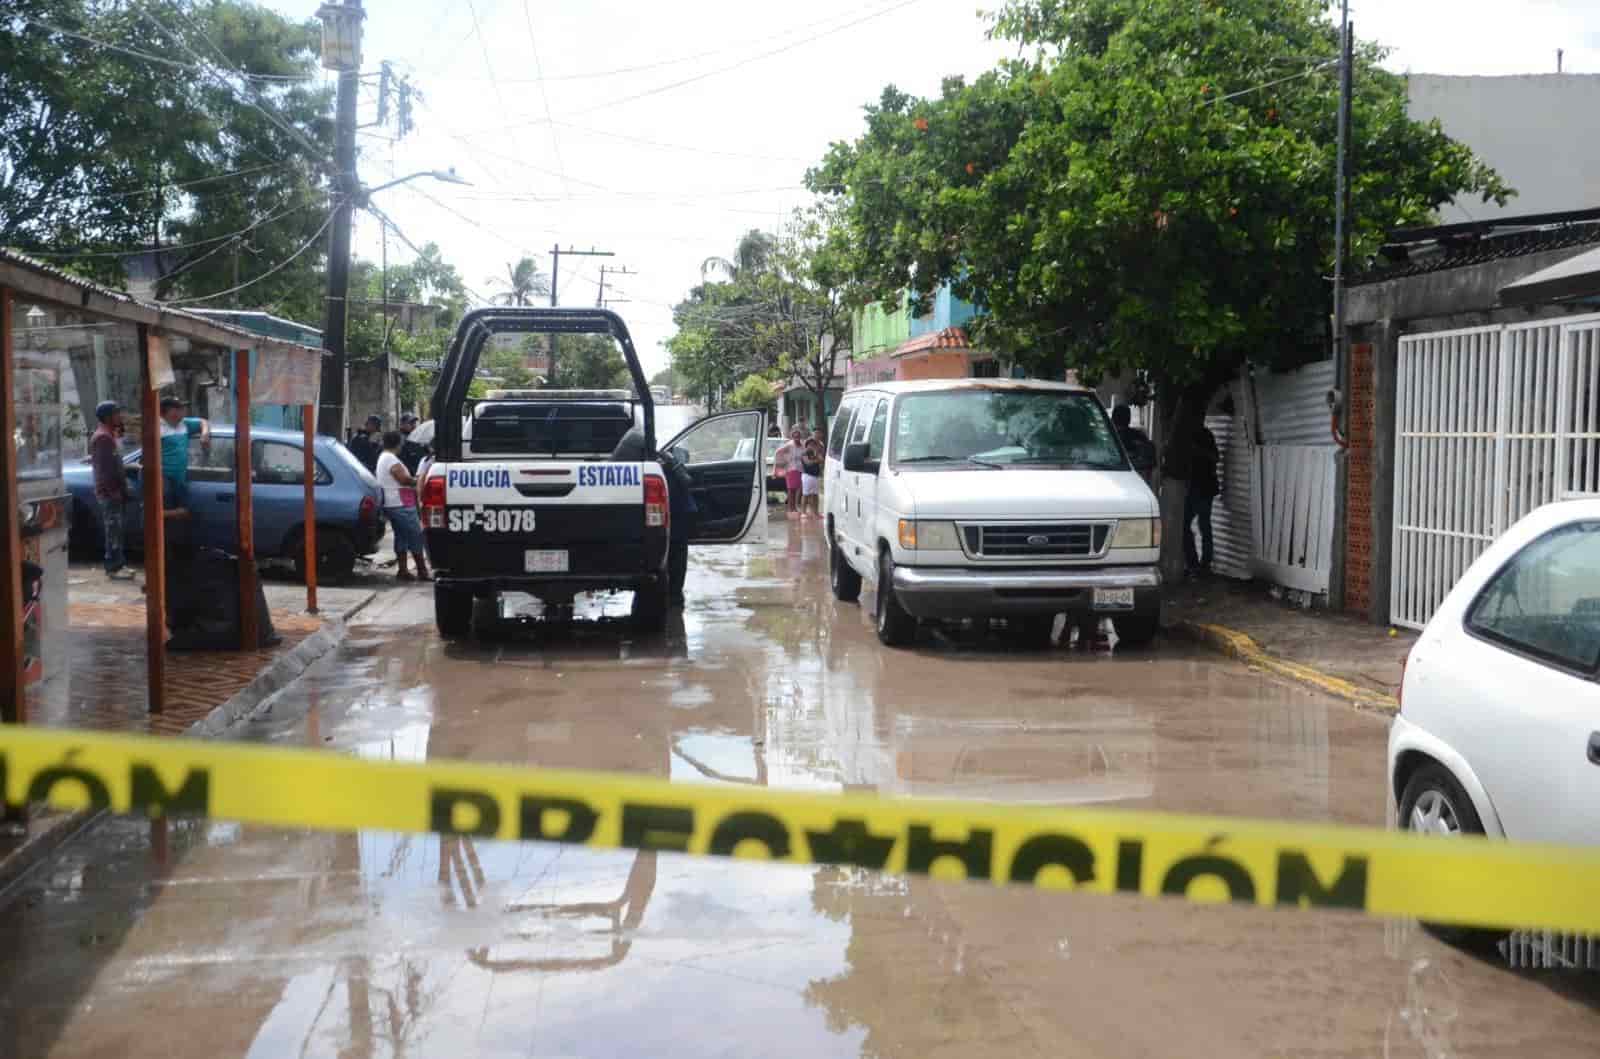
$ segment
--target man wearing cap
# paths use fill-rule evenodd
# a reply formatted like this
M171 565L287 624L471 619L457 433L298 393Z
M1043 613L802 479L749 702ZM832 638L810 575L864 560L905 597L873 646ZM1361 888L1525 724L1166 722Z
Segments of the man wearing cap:
M160 445L161 467L165 488L165 505L168 510L188 509L188 492L189 438L200 435L203 445L210 444L210 424L206 419L185 416L186 403L175 397L165 397L160 402Z
M422 460L426 453L426 447L411 440L411 436L418 423L418 418L414 413L406 412L401 414L399 421L399 430L403 439L398 455L399 459L411 475L416 476Z
M118 443L118 434L123 425L120 406L115 401L103 401L96 406L97 427L89 442L89 452L93 473L95 494L99 505L104 536L105 569L108 576L117 579L132 579L133 573L126 569L125 546L124 504L131 496Z

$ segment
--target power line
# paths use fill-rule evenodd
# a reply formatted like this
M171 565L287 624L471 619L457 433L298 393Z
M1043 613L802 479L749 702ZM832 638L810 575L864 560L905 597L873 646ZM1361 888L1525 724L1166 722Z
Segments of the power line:
M710 156L791 162L811 162L815 159L798 156L784 156L722 150L667 143L629 135L591 128L564 121L552 121L551 124L590 135L659 149L680 151Z
M845 23L728 65L647 90L596 105L577 112L578 116L621 105L688 85L792 50L918 3L923 0L900 0L900 2L881 8Z
M1270 81L1216 97L1215 99L1207 99L1200 105L1204 106L1222 102L1279 85L1290 81L1309 76L1329 67L1339 65L1340 61L1336 59L1320 62L1305 70Z
M207 73L220 85L260 113L273 125L281 130L307 150L309 159L324 171L332 171L324 156L324 149L314 143L300 130L253 98L241 95L239 89L220 71L208 64L180 33L168 26L142 7L136 5L131 9L158 30L170 37L199 64L201 72ZM185 22L212 47L235 74L243 75L220 48L200 29L185 18Z
M369 202L365 208L376 216L387 225L390 230L419 258L425 257L424 252L414 244L386 213ZM461 288L479 304L490 305L490 300L461 281Z
M305 210L316 203L301 203L286 208L277 213L257 219L247 227L234 232L181 244L155 247L146 246L100 251L66 251L50 252L28 251L29 255L42 258L73 259L103 257L115 258L157 251L163 252L190 249L242 237L271 222L289 214Z
M550 106L547 89L544 79L530 7L530 0L523 0L523 8L537 80L547 121L550 125L550 133L553 150L563 183L563 189L570 195L564 162L561 153L559 139L555 130L555 123Z
M263 273L252 279L227 289L203 296L165 301L161 304L177 305L190 304L214 300L238 292L265 280L285 268L316 243L327 230L338 212L337 208L332 210L317 231L288 257Z
M489 56L486 40L482 33L474 0L467 0L468 9L472 16L474 33L478 40L484 63L484 67L493 87L500 110L504 112L506 108L501 87ZM520 155L521 151L513 130L506 130L511 133L513 149Z
M137 190L107 193L87 197L95 201L133 197L195 186L287 167L291 163L279 162L252 167L178 183L169 183Z
M166 67L193 72L204 72L212 68L207 64L198 65L179 61L87 35L35 19L23 17L19 20L24 24L88 44ZM241 76L251 80L273 82L297 81L308 82L318 79L316 74L275 75L269 74L255 74L236 71Z

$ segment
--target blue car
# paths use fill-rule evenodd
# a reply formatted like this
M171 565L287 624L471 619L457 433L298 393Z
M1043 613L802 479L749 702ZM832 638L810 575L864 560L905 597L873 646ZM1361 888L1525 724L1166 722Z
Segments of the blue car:
M383 534L380 489L373 475L340 443L331 437L317 436L314 449L317 471L315 490L319 581L336 582L350 577L358 557L374 553ZM278 559L293 561L298 576L304 578L303 515L303 436L300 432L252 427L253 505L256 555L259 560ZM234 431L232 425L215 425L208 447L197 437L190 440L189 503L196 543L232 552L236 550ZM103 529L94 492L92 469L87 458L66 468L64 474L72 502L70 541L76 551L103 553ZM143 529L140 453L136 451L124 458L134 497L127 506L125 522L128 548L141 550Z

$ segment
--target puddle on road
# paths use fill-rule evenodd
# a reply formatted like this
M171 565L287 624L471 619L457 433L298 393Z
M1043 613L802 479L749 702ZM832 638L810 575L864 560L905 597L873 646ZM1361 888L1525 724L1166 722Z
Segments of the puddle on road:
M210 821L151 826L118 820L76 844L0 909L0 1055L239 1056L549 1055L1258 1054L1590 1054L1600 993L1443 947L1411 927L1336 915L1187 906L895 879L851 868L777 866L439 836L281 832ZM930 639L909 652L881 649L860 610L829 598L816 533L775 522L772 545L712 552L690 574L691 606L665 638L638 639L614 622L579 623L560 636L522 627L482 643L444 645L425 627L362 626L247 732L254 739L397 760L465 758L716 783L1381 822L1383 725L1376 720L1166 643L1146 652L1020 651L974 629ZM1556 950L1523 945L1523 964Z

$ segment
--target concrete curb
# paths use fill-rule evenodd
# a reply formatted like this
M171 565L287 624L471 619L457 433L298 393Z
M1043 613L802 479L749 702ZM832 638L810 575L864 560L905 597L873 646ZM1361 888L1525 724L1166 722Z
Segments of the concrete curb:
M373 592L339 616L327 618L320 629L282 656L272 661L242 689L187 729L182 737L223 740L234 729L265 711L271 699L301 675L314 663L337 646L346 633L347 622L376 598L377 592ZM26 843L5 860L4 870L0 872L0 896L17 885L64 845L96 824L107 814L102 810L87 810L82 812L63 814L44 831Z
M1167 628L1167 632L1210 647L1247 665L1267 671L1341 699L1359 708L1392 714L1400 709L1397 700L1392 696L1303 664L1280 658L1269 653L1247 634L1219 625L1188 621L1181 621Z

